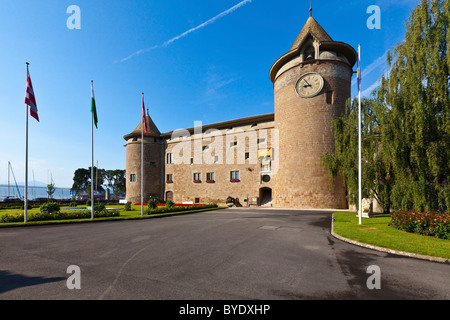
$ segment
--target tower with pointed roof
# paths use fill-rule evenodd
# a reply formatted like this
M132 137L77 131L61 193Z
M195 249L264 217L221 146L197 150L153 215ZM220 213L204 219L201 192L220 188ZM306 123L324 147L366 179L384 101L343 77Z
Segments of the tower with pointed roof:
M279 132L279 168L275 178L273 191L274 205L278 207L307 208L347 208L347 202L342 178L337 178L331 187L327 171L321 166L320 157L326 152L334 152L334 139L331 127L332 120L344 113L346 101L350 98L353 67L357 59L357 53L350 45L333 40L317 21L313 17L310 9L310 16L288 52L281 56L272 66L269 73L274 88L275 110L275 127Z
M164 187L164 140L160 137L162 135L147 112L146 119L148 131L148 136L144 136L144 178L143 191L145 202L152 197L159 199L163 199ZM137 203L141 201L141 149L142 136L141 132L143 123L141 122L134 131L124 136L126 143L126 200L133 203Z

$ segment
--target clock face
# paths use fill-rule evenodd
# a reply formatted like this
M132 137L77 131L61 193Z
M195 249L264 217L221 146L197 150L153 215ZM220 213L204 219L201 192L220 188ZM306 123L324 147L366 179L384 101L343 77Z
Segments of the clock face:
M323 79L319 74L315 73L308 73L304 75L298 80L298 81L296 85L296 90L299 96L304 98L308 98L313 97L320 93L322 89L324 84L324 80Z

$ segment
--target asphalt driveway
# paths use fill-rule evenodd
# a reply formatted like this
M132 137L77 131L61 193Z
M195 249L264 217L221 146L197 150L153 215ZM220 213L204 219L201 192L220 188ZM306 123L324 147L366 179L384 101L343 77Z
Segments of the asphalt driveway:
M256 299L268 300L353 299L450 299L450 265L426 261L374 251L349 244L336 239L330 233L331 211L311 211L237 208L155 219L0 229L0 299L145 299L184 300L229 299L233 300ZM79 267L81 289L68 289L67 279L72 275L66 271L72 264ZM369 266L378 266L380 273L380 289L368 289Z

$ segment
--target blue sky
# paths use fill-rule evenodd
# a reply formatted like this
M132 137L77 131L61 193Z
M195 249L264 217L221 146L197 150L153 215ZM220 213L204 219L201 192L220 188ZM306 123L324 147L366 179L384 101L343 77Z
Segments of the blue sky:
M26 61L30 62L30 72L39 111L40 123L29 117L29 179L47 183L50 175L58 187L71 187L74 170L91 166L91 144L90 81L93 80L99 120L98 127L94 132L95 160L102 169L125 169L125 152L123 136L134 130L141 119L141 93L145 92L145 102L155 123L162 132L193 126L195 120L205 124L273 112L273 89L267 73L277 58L288 51L309 16L309 0L188 0L111 0L107 1L91 0L1 0L0 5L0 75L0 184L7 181L7 162L11 161L17 180L24 181L25 146L25 115ZM377 0L321 1L313 0L313 16L334 40L348 43L357 49L359 42L362 46L363 90L367 95L386 68L384 53L404 39L404 21L416 4L416 0ZM381 30L367 29L366 21L371 16L365 12L370 5L378 5L381 10ZM70 5L77 5L81 11L81 29L68 30L66 22L71 15L65 12ZM352 86L352 94L356 95L356 86Z

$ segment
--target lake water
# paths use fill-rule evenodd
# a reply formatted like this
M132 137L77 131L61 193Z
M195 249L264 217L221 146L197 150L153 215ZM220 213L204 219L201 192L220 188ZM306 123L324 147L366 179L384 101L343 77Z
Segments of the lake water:
M47 198L47 187L36 187L28 185L28 200L32 200L36 198ZM53 195L53 199L71 199L70 188L61 188L55 187L55 191ZM13 197L19 197L19 192L22 199L25 193L25 189L24 186L18 186L18 191L16 185L10 185L9 190L9 195ZM0 198L8 196L8 185L0 185Z

